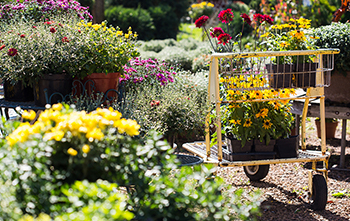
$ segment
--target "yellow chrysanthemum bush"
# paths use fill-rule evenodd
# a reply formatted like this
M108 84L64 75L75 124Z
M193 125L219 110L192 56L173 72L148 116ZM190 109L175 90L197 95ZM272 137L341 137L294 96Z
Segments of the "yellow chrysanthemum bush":
M290 106L288 98L294 93L294 89L286 89L276 90L272 89L260 90L244 90L244 88L251 88L253 86L257 88L265 86L268 83L266 78L262 75L256 74L258 75L239 75L228 77L222 77L220 81L224 88L227 88L224 93L225 105L222 106L223 122L223 127L226 135L241 141L243 147L247 141L251 141L257 139L268 144L270 140L284 138L288 137L292 125L293 117L290 111ZM275 100L256 102L262 99L275 99ZM284 100L279 100L276 98L284 98Z
M103 109L99 108L89 113L82 111L77 111L67 105L55 104L41 113L35 123L23 122L10 134L6 138L8 145L12 148L25 148L28 146L33 146L39 151L43 146L49 157L53 170L64 173L64 180L68 182L85 179L94 181L100 178L116 180L119 169L112 167L122 155L123 147L134 142L131 138L139 134L139 126L136 121L122 118L121 113L112 109ZM22 115L23 119L33 120L35 115L34 111L24 111Z

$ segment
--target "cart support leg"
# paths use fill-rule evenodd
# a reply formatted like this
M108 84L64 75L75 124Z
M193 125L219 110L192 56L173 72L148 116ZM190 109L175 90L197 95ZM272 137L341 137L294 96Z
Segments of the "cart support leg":
M322 155L325 155L326 151L326 139L325 122L325 97L323 96L321 97L320 98L320 117L321 139L321 147Z
M343 119L342 122L342 130L341 145L340 162L340 168L344 168L345 166L345 156L346 140L346 131L347 119Z
M310 198L312 198L312 193L313 195L312 191L312 187L313 183L312 185L313 171L312 170L308 170L308 187L310 194Z
M306 136L306 130L305 126L306 124L306 120L308 108L309 102L309 98L306 98L305 101L303 110L302 115L302 119L301 134L301 138L302 150L306 150L306 146L305 142Z

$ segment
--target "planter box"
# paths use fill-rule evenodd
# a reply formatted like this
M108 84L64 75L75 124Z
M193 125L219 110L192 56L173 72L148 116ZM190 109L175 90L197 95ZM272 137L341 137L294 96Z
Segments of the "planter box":
M307 63L303 64L299 64L295 66L295 70L296 74L295 73L296 79L296 87L301 88L315 87L316 85L316 72L318 65L318 63Z
M267 146L265 141L263 142L262 142L259 140L254 140L255 153L256 152L272 152L274 151L275 143L276 141L274 140L270 140L269 144Z
M342 73L338 73L340 72L333 71L332 75L331 76L331 83L329 87L324 87L324 92L325 98L333 103L346 104L350 104L350 90L348 89L350 84L350 72ZM343 75L345 74L346 76Z
M284 139L277 139L276 141L275 148L277 153L277 157L280 158L294 158L298 156L299 142L299 135L295 136L291 136L290 138Z
M5 100L9 101L20 102L24 102L33 101L34 99L33 87L28 86L24 86L24 84L20 81L13 85L8 81L4 80L3 86L4 92L4 96Z
M266 68L268 73L275 73L270 76L270 81L269 81L271 89L272 88L277 88L275 89L282 88L291 88L292 86L293 73L292 75L294 65L292 64L279 64L281 65L273 64L266 64Z
M238 140L226 137L227 151L226 149L225 151L223 147L223 154L224 159L231 161L248 161L253 159L251 153L252 151L253 141L247 141L243 147L242 148L242 144L240 140ZM225 159L225 154L227 157Z

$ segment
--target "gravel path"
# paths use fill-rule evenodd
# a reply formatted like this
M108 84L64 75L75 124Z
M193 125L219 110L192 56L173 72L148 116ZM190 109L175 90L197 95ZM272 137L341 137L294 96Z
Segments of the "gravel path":
M308 168L310 168L310 163L295 163L271 165L269 173L266 178L259 182L250 182L244 172L242 167L226 168L222 168L218 171L218 175L224 177L228 184L232 184L234 188L241 188L250 191L259 189L263 193L262 200L261 211L262 215L258 220L301 220L305 221L318 220L341 221L350 220L350 152L350 148L346 148L347 158L347 170L341 171L334 169L329 170L328 189L328 202L324 211L313 211L310 206L308 192ZM327 140L327 149L334 151L330 160L330 166L335 168L339 161L341 130L341 123L339 123L336 134L336 138ZM320 149L320 139L317 138L314 119L310 118L307 123L307 138L306 143L309 149ZM332 196L332 193L345 192L349 195L339 198ZM347 147L350 147L350 124L348 121Z
M308 178L308 171L311 167L310 163L294 163L270 165L270 171L266 178L258 182L250 182L244 172L242 167L224 168L219 168L218 175L224 178L228 184L232 185L234 189L242 188L247 191L260 190L262 193L261 216L257 220L276 221L294 220L313 221L319 220L340 221L350 220L350 125L349 120L347 126L347 146L346 151L347 155L346 162L346 170L339 170L335 167L339 164L339 160L341 133L341 121L338 125L335 139L327 139L327 146L328 150L333 152L330 161L330 168L328 176L328 202L324 211L313 211L309 203ZM320 140L317 136L316 130L313 118L309 118L306 127L307 131L306 138L307 149L320 150ZM349 194L342 197L335 197L331 194L342 192Z

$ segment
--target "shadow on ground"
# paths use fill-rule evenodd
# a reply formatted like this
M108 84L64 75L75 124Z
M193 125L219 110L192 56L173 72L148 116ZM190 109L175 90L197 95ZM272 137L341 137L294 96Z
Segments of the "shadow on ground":
M348 219L341 216L337 214L331 212L326 209L322 211L316 211L312 210L311 206L306 196L300 197L294 192L287 190L282 187L269 182L259 181L261 182L252 182L249 184L242 184L237 186L242 186L251 185L261 189L270 188L274 188L279 189L288 201L294 200L293 204L282 202L274 199L273 195L268 195L266 200L261 203L261 216L257 219L263 221L268 221L272 220L276 221L295 220L319 220L316 215L322 216L326 220L348 221ZM289 214L287 218L285 214Z

